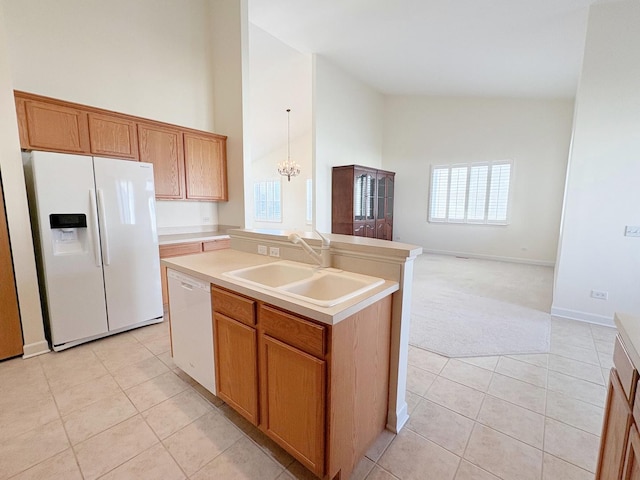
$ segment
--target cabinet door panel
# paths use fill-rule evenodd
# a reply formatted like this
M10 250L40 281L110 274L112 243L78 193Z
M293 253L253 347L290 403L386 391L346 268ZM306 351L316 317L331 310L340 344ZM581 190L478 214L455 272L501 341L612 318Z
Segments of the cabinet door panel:
M353 231L353 235L356 236L366 237L367 229L367 225L361 224L363 225L355 224L354 223Z
M635 424L631 427L627 450L627 455L623 480L640 480L640 437L637 426Z
M219 138L184 133L186 185L186 197L191 199L214 200L227 200L226 163L226 140Z
M91 153L98 155L137 160L139 155L138 148L136 125L134 121L128 120L115 116L93 113L88 113Z
M375 195L376 189L376 180L375 171L361 170L354 170L355 177L354 182L354 220L375 220L375 205L376 199Z
M172 129L150 124L138 124L139 157L140 161L152 163L154 167L154 178L156 198L173 199L179 199L184 198L184 167L182 133L176 129Z
M25 109L29 148L76 153L89 153L89 138L87 118L87 114L81 110L42 102L26 100Z
M23 353L23 343L17 296L14 277L12 260L9 242L9 237L4 205L2 186L0 182L0 359L8 358L19 355Z
M615 366L618 377L629 402L633 401L638 380L638 372L627 352L620 335L617 334L614 346L613 359L613 363Z
M625 452L632 420L631 408L628 401L615 369L611 369L611 373L601 439L601 445L596 474L596 480L607 480L620 479L622 474Z
M216 386L218 396L226 402L253 424L258 425L257 346L257 335L256 330L221 314L214 312Z
M324 470L325 380L325 362L270 337L262 335L262 352L261 373L263 380L263 413L262 428L269 436L295 456L299 461L320 477Z

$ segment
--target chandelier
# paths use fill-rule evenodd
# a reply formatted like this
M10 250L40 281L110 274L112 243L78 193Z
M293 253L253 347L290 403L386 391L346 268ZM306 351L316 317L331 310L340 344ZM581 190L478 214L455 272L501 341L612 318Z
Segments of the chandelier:
M286 176L289 182L292 176L296 176L300 174L300 166L295 162L290 160L290 113L291 109L287 109L287 145L288 149L287 160L282 162L278 163L278 171L281 176Z

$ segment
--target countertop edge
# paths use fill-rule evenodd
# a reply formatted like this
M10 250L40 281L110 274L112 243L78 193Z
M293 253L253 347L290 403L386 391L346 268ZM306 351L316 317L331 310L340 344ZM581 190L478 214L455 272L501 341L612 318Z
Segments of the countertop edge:
M618 333L621 337L627 352L631 360L636 367L640 367L640 354L637 347L640 346L640 318L626 313L615 313L614 320Z
M203 232L205 233L187 234L158 235L158 246L167 245L172 245L176 244L198 242L216 240L228 239L231 237L227 234L223 234L212 232ZM168 237L175 237L173 238L166 238Z

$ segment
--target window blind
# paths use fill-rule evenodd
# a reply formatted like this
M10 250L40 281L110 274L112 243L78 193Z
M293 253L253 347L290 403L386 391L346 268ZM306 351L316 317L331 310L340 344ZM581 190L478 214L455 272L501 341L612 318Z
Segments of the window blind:
M281 203L281 185L280 180L269 180L254 183L254 216L255 220L274 222L282 222Z
M506 224L508 220L510 182L511 178L512 161L505 161L471 164L458 164L434 166L431 171L431 189L429 198L428 219L431 222L502 224Z

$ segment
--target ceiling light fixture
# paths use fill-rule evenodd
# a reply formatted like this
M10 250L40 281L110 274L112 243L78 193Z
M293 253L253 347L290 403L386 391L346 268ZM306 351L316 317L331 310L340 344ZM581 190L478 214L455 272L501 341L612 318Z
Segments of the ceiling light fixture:
M290 113L291 109L287 109L287 145L288 149L287 160L283 162L278 163L278 171L280 175L288 177L287 178L289 182L292 176L296 176L300 174L300 166L296 162L292 162L290 158Z

